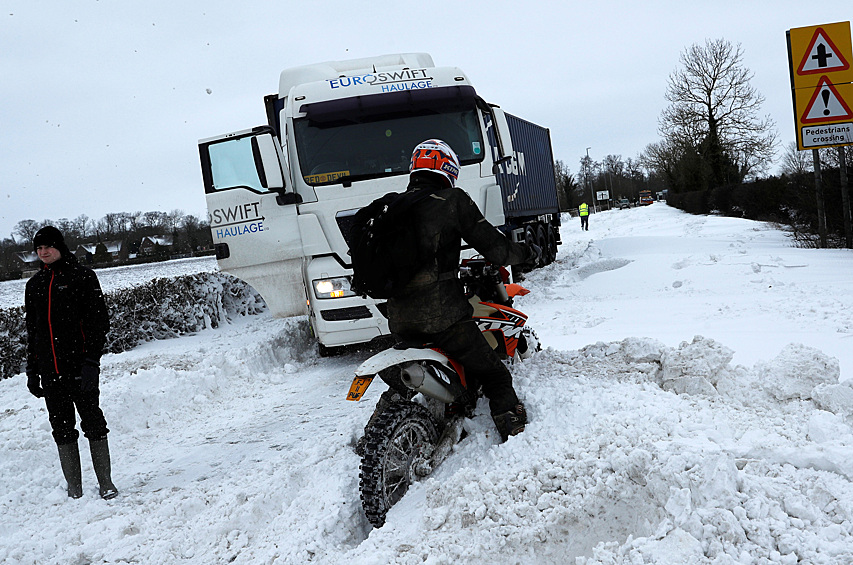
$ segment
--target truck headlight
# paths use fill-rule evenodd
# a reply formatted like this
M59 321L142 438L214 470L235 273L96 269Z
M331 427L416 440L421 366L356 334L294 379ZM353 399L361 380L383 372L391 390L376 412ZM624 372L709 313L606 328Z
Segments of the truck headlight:
M345 277L335 277L337 278L319 279L313 281L314 291L318 299L347 297L357 295L351 290L349 278Z

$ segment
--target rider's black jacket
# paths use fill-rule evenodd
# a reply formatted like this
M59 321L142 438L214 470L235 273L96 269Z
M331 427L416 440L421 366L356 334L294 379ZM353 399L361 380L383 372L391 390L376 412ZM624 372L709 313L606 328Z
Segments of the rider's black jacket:
M431 334L441 332L457 322L472 317L473 309L464 294L463 286L456 275L459 264L462 238L490 262L501 265L514 265L531 261L533 253L527 246L512 242L485 219L470 196L459 188L441 188L441 177L432 173L414 173L407 190L427 190L435 192L413 211L411 221L418 226L420 242L433 260L426 263L399 295L388 300L387 307L390 331L400 334Z
M109 326L109 318L103 295L96 274L92 270L79 264L74 256L63 257L51 264L45 266L27 282L25 293L26 325L28 334L27 363L28 373L35 369L43 378L58 375L75 377L79 375L84 359L98 362L102 354Z

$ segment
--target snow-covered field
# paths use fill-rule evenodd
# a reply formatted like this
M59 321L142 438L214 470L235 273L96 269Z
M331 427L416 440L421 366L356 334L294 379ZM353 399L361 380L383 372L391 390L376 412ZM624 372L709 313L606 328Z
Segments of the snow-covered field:
M110 427L118 499L100 501L88 456L84 454L84 498L67 499L44 407L26 392L24 375L0 382L0 563L44 563L511 564L852 563L853 559L853 360L850 343L853 302L853 252L796 249L772 226L728 218L688 216L657 202L650 207L594 214L587 233L567 219L557 263L531 274L525 284L533 292L515 303L529 315L547 349L512 370L532 421L524 433L499 446L485 404L467 425L470 432L432 477L413 486L379 530L370 530L358 498L358 458L351 449L384 386L375 382L361 403L345 401L352 372L367 352L319 359L300 319L281 320L262 315L188 337L149 344L103 360L102 401Z
M161 277L174 277L184 275L218 270L216 259L211 256L207 256L131 266L112 267L96 270L104 293L124 288L131 287L151 279ZM26 280L0 281L0 308L18 306L23 305Z

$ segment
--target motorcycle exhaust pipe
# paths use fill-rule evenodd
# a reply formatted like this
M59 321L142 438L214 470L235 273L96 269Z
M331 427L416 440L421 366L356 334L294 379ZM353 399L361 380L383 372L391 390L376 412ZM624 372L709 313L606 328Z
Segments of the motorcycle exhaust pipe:
M500 304L510 304L508 293L506 287L502 282L498 282L495 286L496 295Z
M421 363L411 363L402 368L401 378L405 386L413 390L446 403L451 403L459 396L453 390L455 387L438 378Z

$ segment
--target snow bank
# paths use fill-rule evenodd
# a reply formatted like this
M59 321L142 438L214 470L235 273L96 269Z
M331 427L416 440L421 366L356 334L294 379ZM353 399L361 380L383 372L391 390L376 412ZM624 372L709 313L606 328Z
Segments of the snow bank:
M652 340L632 338L619 342L595 344L573 352L548 350L516 369L516 377L532 418L526 431L503 446L491 445L485 413L479 434L462 442L451 460L389 514L387 527L372 533L353 557L355 563L487 563L592 564L689 563L853 563L853 454L850 425L840 415L824 413L814 404L779 399L765 389L732 387L731 380L758 381L764 368L729 367L730 349L699 337L676 348L667 348ZM771 364L813 362L815 351L794 347L782 352ZM838 379L829 362L816 379L824 383ZM702 379L702 386L670 386L674 379ZM836 446L814 443L821 427ZM418 525L404 523L420 514Z
M763 224L726 218L694 217L657 205L595 215L588 233L566 223L559 261L527 275L528 294L516 302L549 348L513 368L515 383L532 419L525 432L500 445L485 402L466 423L468 434L430 478L416 484L388 514L385 527L372 530L362 511L358 493L359 459L352 449L385 385L375 381L360 403L345 400L354 370L370 353L350 351L336 357L319 359L305 319L277 320L266 312L175 339L151 341L123 353L103 357L101 400L110 426L118 499L99 500L90 463L83 449L84 498L67 499L43 404L27 393L23 374L0 382L0 515L0 563L191 563L367 565L513 564L562 565L853 563L853 384L849 346L853 264L847 251L790 249L783 235Z

